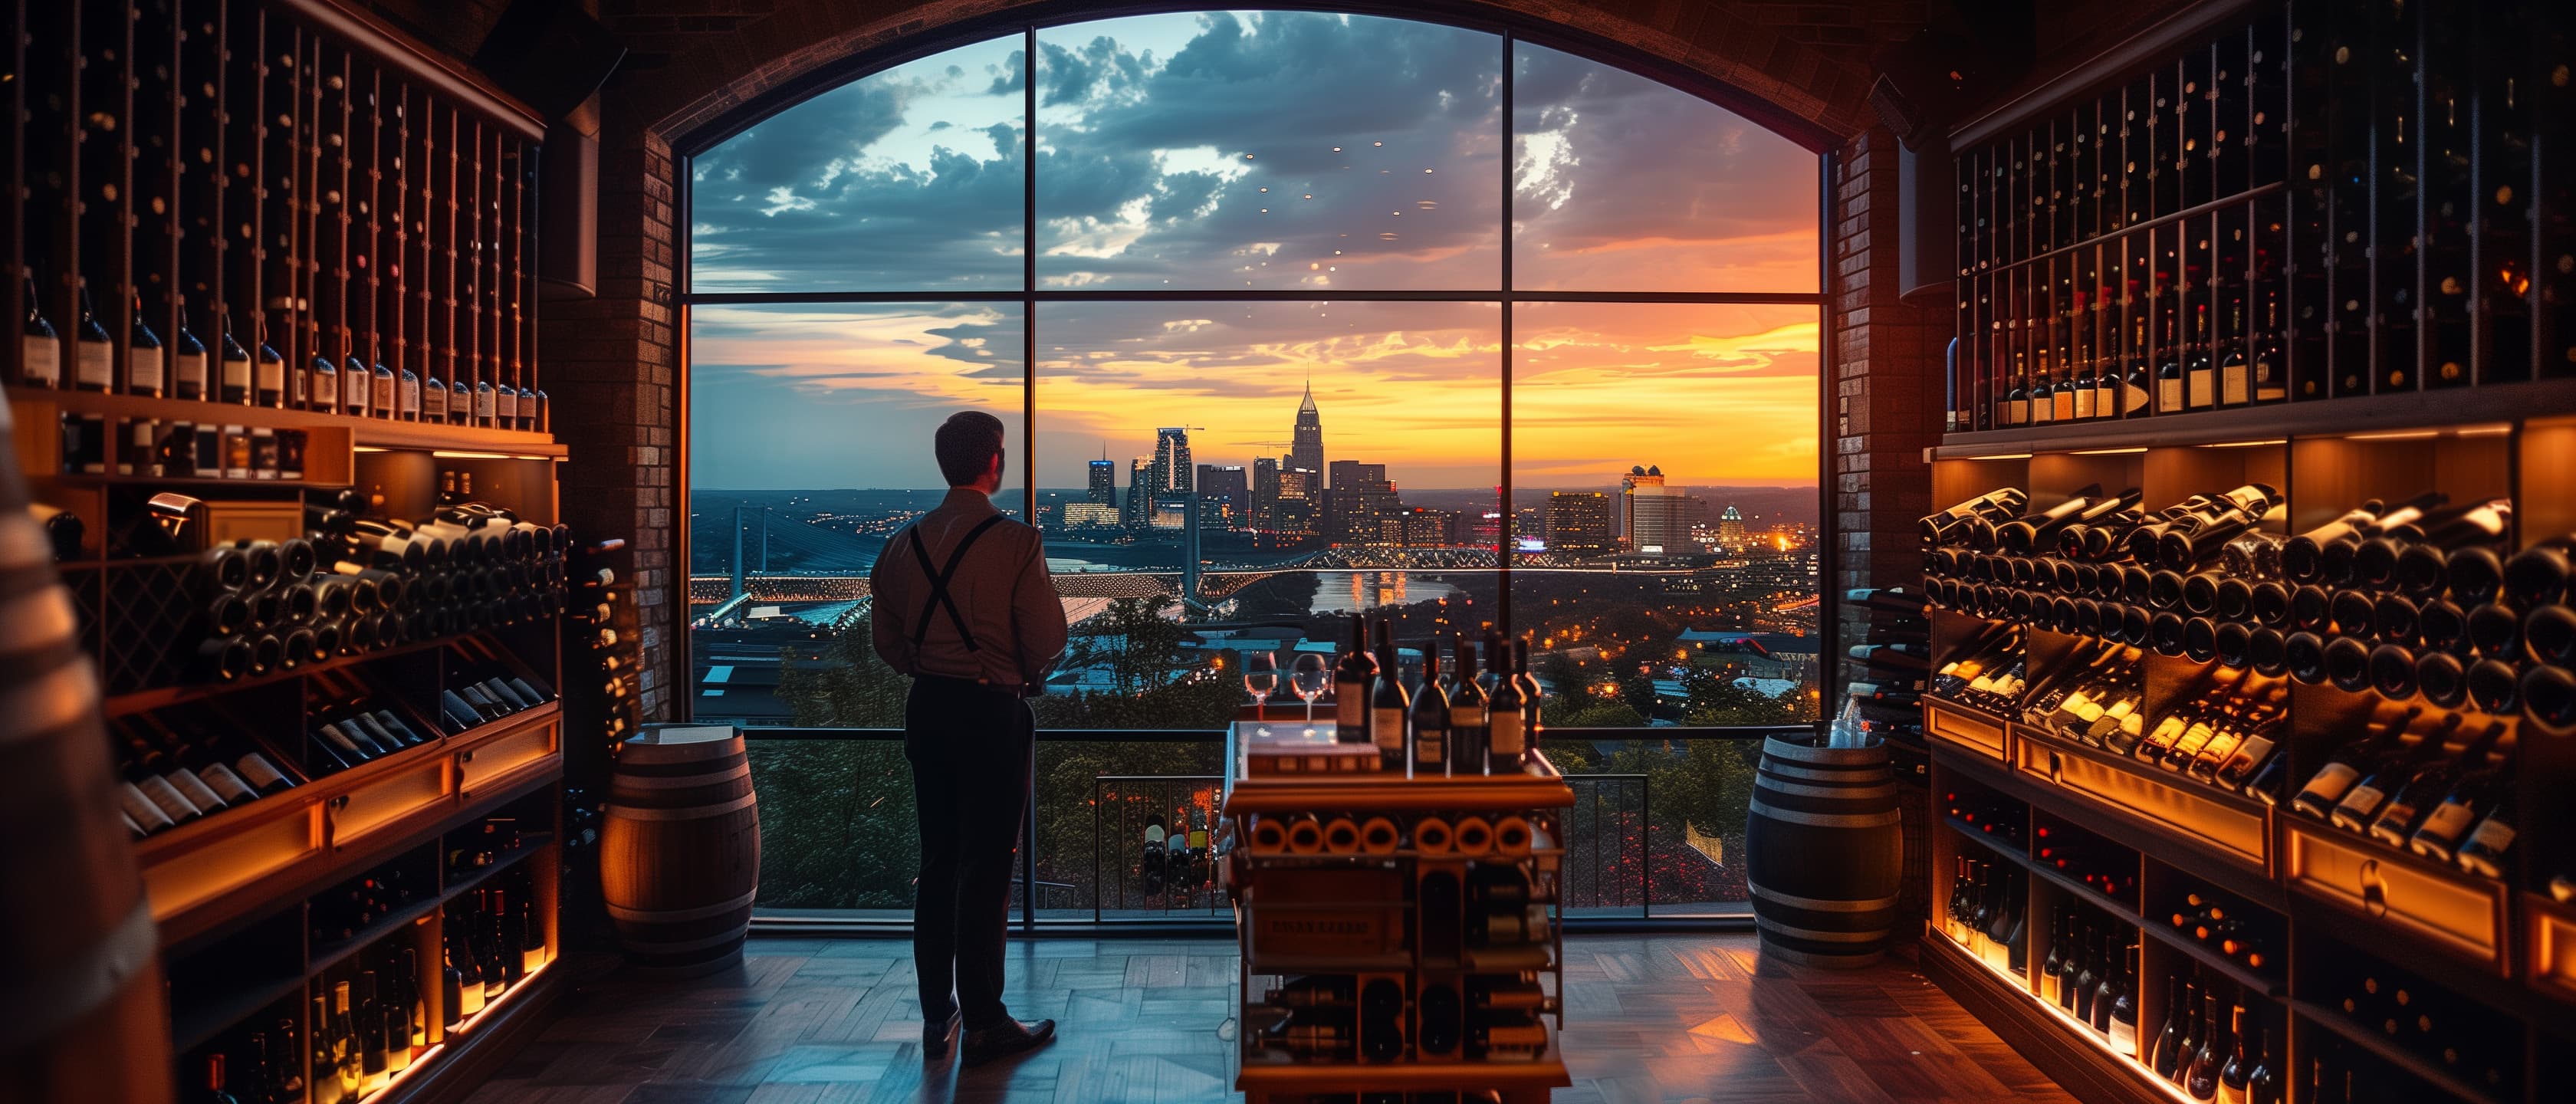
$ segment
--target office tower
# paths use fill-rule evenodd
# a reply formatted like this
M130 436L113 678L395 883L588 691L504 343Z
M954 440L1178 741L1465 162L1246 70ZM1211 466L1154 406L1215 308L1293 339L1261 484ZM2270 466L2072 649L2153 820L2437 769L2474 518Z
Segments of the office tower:
M1651 467L1633 467L1622 479L1620 536L1623 550L1648 556L1684 552L1688 531L1681 523L1681 503L1677 488L1668 486L1659 466Z
M1151 460L1143 456L1131 459L1128 491L1121 510L1122 525L1131 530L1141 530L1150 523L1152 492Z
M1198 465L1195 477L1196 492L1200 499L1200 528L1205 529L1238 530L1249 528L1249 509L1252 498L1244 467L1237 465Z
M1309 383L1297 413L1292 436L1292 449L1287 458L1286 467L1319 472L1326 471L1319 415Z
M1261 456L1255 460L1251 478L1251 499L1249 509L1249 520L1252 528L1266 530L1273 528L1275 509L1279 494L1280 459Z
M1610 496L1603 492L1558 492L1551 493L1546 514L1545 542L1549 551L1578 556L1596 556L1612 551Z
M1747 535L1744 521L1737 507L1729 505L1723 511L1717 523L1717 540L1721 547L1729 551L1738 551L1746 545Z
M1084 502L1103 505L1115 505L1115 464L1104 456L1088 463L1088 484Z

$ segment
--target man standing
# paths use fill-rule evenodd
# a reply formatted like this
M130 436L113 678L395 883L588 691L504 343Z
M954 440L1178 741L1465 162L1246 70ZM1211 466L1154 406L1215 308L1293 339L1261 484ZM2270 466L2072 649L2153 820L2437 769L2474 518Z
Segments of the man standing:
M934 434L934 454L950 489L940 505L891 538L871 573L873 648L892 668L913 678L907 703L905 744L914 779L922 861L916 886L915 949L927 1061L945 1061L964 1029L963 1062L970 1066L1047 1044L1055 1033L1053 1020L1022 1024L1010 1016L1002 1000L1005 937L1014 857L1030 795L1034 719L1027 702L1067 643L1067 626L1036 528L1003 517L988 497L1001 485L1005 426L990 414L966 410L951 416Z

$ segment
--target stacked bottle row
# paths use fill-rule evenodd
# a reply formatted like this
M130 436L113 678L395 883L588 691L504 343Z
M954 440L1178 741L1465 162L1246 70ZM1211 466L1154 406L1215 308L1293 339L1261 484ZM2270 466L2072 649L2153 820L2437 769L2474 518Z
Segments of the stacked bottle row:
M422 523L362 517L353 510L364 497L342 490L325 502L307 504L308 537L277 542L245 541L204 550L195 577L201 609L188 670L196 681L232 681L390 647L538 619L562 608L562 562L555 550L569 538L562 529L519 521L509 511L476 502L444 506ZM164 493L148 506L173 544L182 543L197 504L186 496Z
M1352 614L1350 642L1333 669L1336 743L1377 746L1377 771L1415 778L1521 774L1527 770L1540 728L1540 690L1527 668L1528 642L1487 632L1479 665L1477 644L1462 635L1455 640L1451 667L1442 672L1442 641L1436 636L1424 650L1420 678L1407 688L1389 620L1376 622L1372 648L1370 626L1361 615Z
M256 740L187 710L118 717L109 722L110 741L116 750L122 780L117 794L131 836L140 838L287 791L304 782L289 765L273 760Z
M2330 947L2320 951L2318 964L2311 967L2302 951L2302 992L2320 1015L2338 1018L2344 1026L2411 1055L2460 1082L2501 1099L2518 1099L2524 1079L2524 1035L2520 1026L2488 1005L2450 990L2417 973L2365 955Z
M301 1028L292 1016L271 1020L257 1019L253 1025L233 1031L191 1052L181 1059L179 1084L183 1099L202 1104L306 1104L305 1061L297 1046Z
M2518 821L2514 783L2519 741L2513 726L2503 721L2474 719L2458 713L2428 713L2418 706L2383 706L2357 735L2334 750L2285 802L2288 809L2311 820L2490 879L2505 879Z
M467 895L450 902L445 911L443 933L442 1007L450 1030L478 1014L552 958L544 917L534 906L534 881L527 864L508 868Z
M2048 909L2049 953L2042 958L2032 981L2041 999L2055 1004L2116 1053L2133 1059L2140 1057L2138 928L2088 904L2069 899Z
M111 419L102 414L66 412L61 415L59 473L70 475L114 475L159 479L300 480L306 477L308 434L302 430L151 418Z
M2248 904L2233 896L2206 885L2193 884L2172 888L2163 902L2149 905L2148 916L2165 918L2170 931L2219 956L2262 975L2277 975L2282 965L2279 949L2285 945L2283 919L2276 913Z
M2278 1104L2286 1098L2286 1039L2279 1010L2234 982L2212 977L2195 963L2188 971L2178 970L2166 978L2165 1017L2151 1037L2134 1041L2146 1049L2125 1051L2191 1099L2226 1104Z
M1930 626L1923 616L1924 599L1921 593L1903 588L1863 588L1845 592L1844 606L1870 612L1869 642L1850 645L1846 653L1864 669L1867 678L1848 683L1848 699L1861 705L1908 709L1918 704L1929 673ZM1867 722L1874 730L1882 724L1874 717Z
M2195 496L2152 515L2136 511L2136 491L2106 497L2094 486L2044 511L2026 512L2027 498L2018 488L2001 488L1923 519L1930 600L1945 608L2118 642L2257 674L2453 708L2522 715L2557 732L2576 729L2576 614L2567 601L2575 534L2549 537L2512 552L2513 504L2504 498L2452 503L2437 492L2394 504L2372 499L2315 528L2288 538L2258 527L2287 510L2282 495L2261 483Z
M1998 968L2021 974L2027 967L2028 934L2027 929L2028 875L2020 866L1965 853L1954 860L1950 891L1942 917L1944 933L1977 957Z
M1299 1061L1384 1063L1404 1061L1532 1061L1545 1054L1548 1036L1538 1017L1556 1005L1534 973L1388 974L1310 974L1289 978L1244 1013L1258 1047Z
M2257 6L2251 17L2148 67L2126 83L1959 154L1957 329L1950 370L1949 429L1985 430L2510 381L2569 371L2576 340L2576 263L2576 227L2550 213L2576 181L2576 168L2533 153L2560 140L2576 118L2576 94L2564 79L2567 17L2549 6L2301 0Z
M268 9L166 4L135 7L53 4L29 15L28 41L44 43L17 83L27 191L13 210L24 232L4 291L25 320L4 378L10 383L502 428L543 428L545 398L534 389L532 147L290 16Z
M418 951L398 931L317 977L310 1000L312 1052L307 1075L316 1104L351 1103L382 1089L431 1048L430 1013L422 986Z
M1305 814L1278 816L1258 813L1250 817L1246 845L1251 854L1268 856L1285 855L1393 855L1405 850L1419 857L1454 856L1473 858L1527 856L1539 841L1528 818L1516 815L1447 817L1426 814L1407 821L1396 815Z

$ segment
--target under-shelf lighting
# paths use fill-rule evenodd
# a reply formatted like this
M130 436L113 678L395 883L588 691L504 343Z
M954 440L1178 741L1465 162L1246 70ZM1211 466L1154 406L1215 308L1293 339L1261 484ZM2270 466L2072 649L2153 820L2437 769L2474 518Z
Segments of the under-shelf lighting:
M2033 454L2025 452L2025 453L1983 455L1967 457L1965 459L1976 461L1993 461L2031 459Z
M2353 434L2347 435L2346 439L2357 441L2396 441L2432 439L2440 436L2439 431L2429 430L2409 431Z
M2181 1104L2206 1104L2188 1095L2183 1089L2138 1059L2116 1051L2087 1024L2079 1021L2054 1003L2044 1000L2030 990L2026 979L1992 963L1945 935L1942 939L1981 969L1994 974L2021 998L2040 1008L2093 1048L2124 1067L2137 1079L2150 1085L2164 1096ZM2147 1046L2151 1037L2148 1025L2142 1020L2138 1029L2141 1048ZM2143 942L2139 949L2143 960Z
M447 1044L443 1042L431 1046L411 1058L404 1069L394 1074L382 1085L359 1099L368 1100L383 1099L383 1094L398 1087L427 1066L446 1049Z
M431 453L436 458L459 459L509 459L518 458L508 454L492 452L435 450Z
M461 1021L445 1033L450 1038L467 1035L480 1023L515 996L527 988L529 983L556 961L550 958L535 969L525 970L519 983L508 988L501 994L487 1001L481 1009ZM420 1065L416 1059L413 1067Z
M2201 446L2214 449L2225 448L2244 448L2274 446L2283 445L2287 443L2286 439L2265 439L2257 440L2211 443Z
M388 449L379 446L353 445L353 451L363 453L379 453L389 451Z
M2456 430L2455 435L2461 437L2505 436L2512 433L2514 427L2510 424L2497 424L2466 427Z
M2070 455L2116 455L2143 454L2150 450L2144 446L2134 447L2094 449L2090 450L2075 450Z

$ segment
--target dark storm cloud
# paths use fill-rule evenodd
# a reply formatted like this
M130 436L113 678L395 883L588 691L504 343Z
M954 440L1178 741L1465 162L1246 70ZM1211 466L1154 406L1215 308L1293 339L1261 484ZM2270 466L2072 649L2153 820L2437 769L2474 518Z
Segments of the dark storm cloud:
M1497 202L1499 38L1419 22L1275 11L1250 18L1217 12L1199 17L1199 31L1163 65L1107 36L1092 36L1079 58L1041 44L1048 107L1040 112L1041 278L1071 286L1492 287L1499 271ZM1206 150L1222 160L1230 179L1211 172Z

